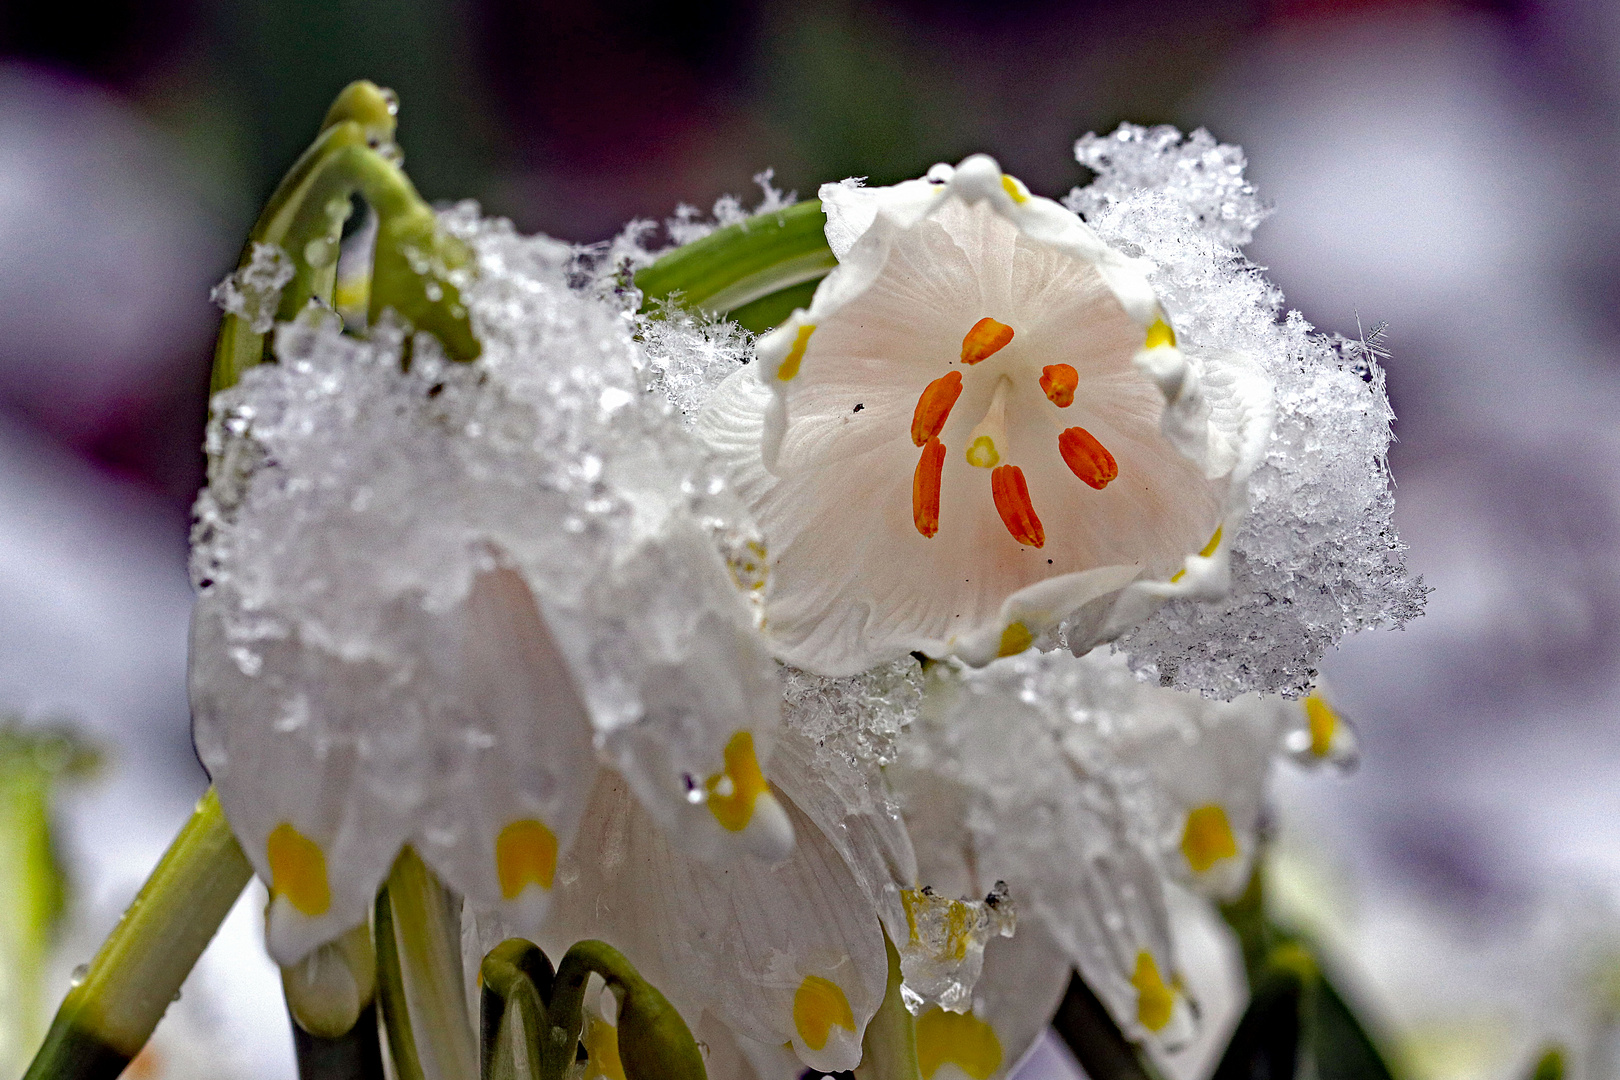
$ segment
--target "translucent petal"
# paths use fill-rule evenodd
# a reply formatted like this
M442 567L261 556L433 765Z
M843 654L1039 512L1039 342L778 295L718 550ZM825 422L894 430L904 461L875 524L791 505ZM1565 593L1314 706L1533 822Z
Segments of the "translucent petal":
M705 1007L740 1036L773 1046L791 1042L804 1064L829 1071L853 1068L859 1060L861 1032L883 997L887 973L879 921L861 888L817 827L785 798L782 802L799 838L789 859L773 867L748 858L705 863L682 854L617 778L605 770L598 779L584 823L562 868L542 943L559 949L580 938L597 937L616 945L688 1016Z

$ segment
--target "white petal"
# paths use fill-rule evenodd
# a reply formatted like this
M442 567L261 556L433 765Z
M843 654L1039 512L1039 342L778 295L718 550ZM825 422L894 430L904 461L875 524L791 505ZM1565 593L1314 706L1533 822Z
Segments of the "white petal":
M629 783L657 821L690 850L706 858L737 845L770 862L784 858L793 845L793 830L761 777L760 767L768 758L780 717L780 677L713 543L685 517L671 514L655 521L645 542L617 565L611 579L595 584L585 610L627 612L612 634L579 635L567 644L575 671L586 671L601 752Z
M434 671L433 686L443 694L430 748L437 766L430 805L412 841L419 852L449 884L480 909L497 909L525 937L538 931L553 884L558 853L571 844L595 770L590 719L565 662L523 576L493 553L490 567L475 577L467 601L436 619L424 662Z
M908 223L923 215L945 195L945 185L919 178L888 187L868 188L851 181L823 184L818 193L827 217L826 236L835 257L842 261L854 244L869 230L880 210L900 223Z
M200 596L192 618L190 694L198 752L219 792L228 820L260 877L273 888L267 942L276 961L287 966L367 918L377 888L386 877L425 793L426 779L420 748L426 723L418 701L386 678L386 667L368 658L345 658L304 640L271 617L255 621L253 638L218 589ZM390 613L403 623L423 618L403 605ZM376 716L389 716L393 722L386 730L375 730Z
M745 858L708 864L683 856L615 777L602 773L585 821L563 870L545 933L547 948L561 948L582 937L599 937L619 947L688 1017L705 1007L739 1035L774 1046L791 1041L804 1064L831 1072L855 1067L860 1058L860 1037L886 990L887 966L878 917L843 862L813 823L783 800L799 841L789 859L773 867Z
M820 751L807 737L787 728L778 739L771 761L772 779L793 804L816 824L823 838L836 850L892 936L905 928L905 914L899 891L918 884L915 855L903 820L889 793L886 780L874 763L852 764Z

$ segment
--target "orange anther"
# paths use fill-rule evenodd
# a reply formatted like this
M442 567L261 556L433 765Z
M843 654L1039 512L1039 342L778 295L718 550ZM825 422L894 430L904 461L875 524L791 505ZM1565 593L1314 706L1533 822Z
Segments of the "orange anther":
M1012 340L1014 333L1012 328L989 317L985 317L976 322L964 337L962 347L961 360L964 364L973 365L989 357L1004 347Z
M940 434L954 405L962 392L962 374L953 370L928 384L920 396L915 408L911 431L915 446L921 447Z
M1017 466L1005 465L993 469L991 476L992 494L996 508L1005 526L1016 541L1027 546L1038 548L1044 546L1044 529L1034 509L1022 470Z
M921 454L914 474L913 497L914 523L919 533L926 538L931 538L938 532L942 470L947 450L938 437L929 439Z
M1087 485L1100 490L1118 476L1118 467L1114 458L1102 444L1083 428L1074 426L1060 433L1058 443L1061 456L1073 473Z
M1066 408L1072 405L1078 381L1078 373L1072 366L1065 364L1056 364L1043 367L1039 383L1046 396L1056 405L1061 408Z

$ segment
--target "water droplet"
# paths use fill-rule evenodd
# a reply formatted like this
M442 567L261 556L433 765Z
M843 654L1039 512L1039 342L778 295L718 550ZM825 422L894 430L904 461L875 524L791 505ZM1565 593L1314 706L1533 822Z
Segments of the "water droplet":
M170 1000L171 1004L179 1002L182 997L182 993L180 989L177 988Z
M88 974L89 969L88 964L81 963L72 969L70 980L70 985L76 987L83 983Z
M399 99L397 94L392 88L382 88L380 93L385 105L387 111L390 116L397 116L399 109Z
M437 303L443 299L444 293L443 289L437 282L428 282L424 288L424 293L427 299L431 302Z

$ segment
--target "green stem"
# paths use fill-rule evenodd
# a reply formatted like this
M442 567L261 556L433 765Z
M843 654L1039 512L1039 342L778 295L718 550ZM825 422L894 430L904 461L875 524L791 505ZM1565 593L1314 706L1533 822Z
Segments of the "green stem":
M465 247L438 229L436 217L400 168L378 151L378 144L392 140L393 122L391 98L368 82L348 86L333 105L320 135L283 179L252 232L240 265L251 262L255 242L278 245L293 262L294 278L282 291L277 317L282 322L296 317L313 298L332 304L338 247L351 196L358 191L380 216L371 301L371 319L390 306L417 328L437 335L453 359L471 360L480 352L450 274L468 264ZM211 385L214 393L236 384L244 371L264 360L265 338L237 316L226 314L217 343Z
M516 937L500 944L486 956L481 965L481 1074L484 1080L526 1080L548 1075L544 1049L552 1033L544 998L551 991L554 974L549 960L536 945ZM551 1072L559 1072L572 1063L570 1056Z
M783 289L819 278L838 265L824 236L825 217L819 200L805 201L771 214L762 214L722 229L673 251L635 273L635 284L648 304L678 292L683 303L720 314L737 309Z
M252 869L231 831L213 789L209 790L90 965L85 978L68 993L24 1080L115 1077L142 1047L251 876Z
M374 943L377 966L377 1001L396 1080L425 1080L412 1031L409 1008L407 1003L389 892L386 887L378 893L373 922Z
M884 930L884 939L889 968L885 997L867 1026L863 1039L863 1058L855 1073L856 1080L921 1080L916 1043L915 1020L905 1006L901 993L902 975L899 954Z
M1074 1054L1087 1076L1095 1080L1160 1080L1160 1074L1139 1048L1123 1035L1102 1003L1085 983L1078 973L1074 973L1053 1021L1053 1026Z
M417 1057L426 1080L474 1080L478 1075L478 1054L464 990L460 948L460 922L454 898L414 851L407 846L396 860L387 885L401 980Z
M601 941L587 940L572 945L558 966L550 1006L552 1051L567 1051L570 1059L583 1025L583 1000L589 976L595 972L617 995L619 1006L617 1033L619 1054L626 1080L705 1080L706 1075L701 1054L683 1019L660 991L645 981L619 951Z
M49 809L54 775L35 763L31 740L0 731L0 1075L18 1076L43 1033L42 1001L45 963L52 926L61 907L62 882L51 848Z

